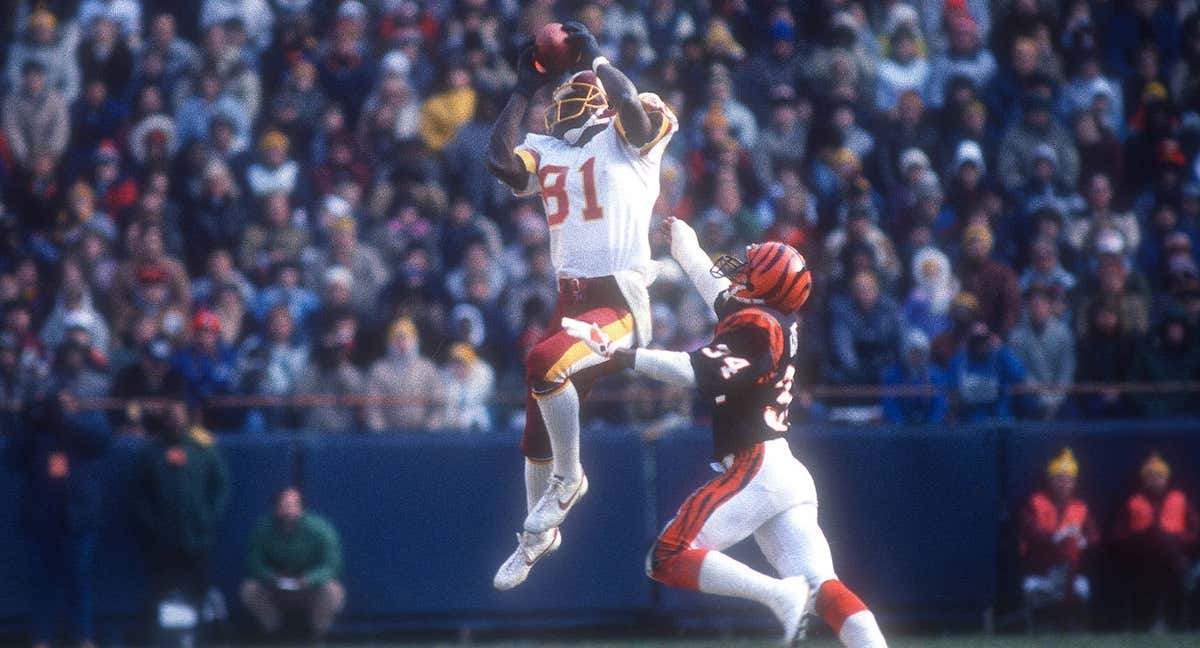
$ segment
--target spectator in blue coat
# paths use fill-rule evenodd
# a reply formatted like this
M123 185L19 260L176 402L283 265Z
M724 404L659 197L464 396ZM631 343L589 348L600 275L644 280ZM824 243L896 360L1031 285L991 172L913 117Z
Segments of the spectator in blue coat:
M38 387L21 413L12 419L14 425L5 431L8 442L4 452L5 466L22 477L21 509L23 526L28 538L32 631L34 646L48 646L56 637L61 612L74 639L83 647L94 647L92 567L101 502L101 486L95 474L95 465L110 443L111 431L101 411L80 411L75 395L48 383Z
M1020 411L1024 411L1024 397L1012 394L1012 388L1025 382L1026 371L1017 358L1008 347L998 342L984 321L977 321L972 325L966 342L949 363L948 374L955 391L958 419L968 422L1011 419Z
M895 360L899 346L901 318L898 306L890 296L881 295L878 279L872 270L861 270L852 277L849 294L835 294L830 301L830 341L828 374L831 381L840 384L872 384L877 382L884 368Z
M940 108L945 100L945 91L949 82L956 77L964 77L970 80L977 92L988 86L997 70L996 60L992 53L982 45L977 22L968 15L957 15L948 24L949 45L946 51L933 60L928 82L927 97L932 106Z
M175 354L172 364L181 375L185 385L187 399L190 405L204 405L206 400L214 397L236 393L237 369L236 350L223 342L220 336L220 320L212 311L200 311L192 318L193 342ZM217 429L230 429L235 426L234 411L210 410L206 424Z
M885 369L882 378L883 385L890 387L917 387L931 389L936 393L916 395L889 395L882 398L883 416L887 422L899 424L925 424L938 423L944 420L948 411L946 391L949 386L944 372L930 361L930 340L920 329L910 329L905 335L901 350L901 359Z

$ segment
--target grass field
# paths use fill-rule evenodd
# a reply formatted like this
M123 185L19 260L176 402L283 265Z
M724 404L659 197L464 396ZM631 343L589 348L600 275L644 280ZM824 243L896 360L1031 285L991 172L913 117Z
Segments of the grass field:
M1200 647L1200 634L1148 635L1107 634L1103 635L1017 635L997 637L970 635L935 638L899 638L889 641L890 648L1185 648ZM373 644L378 648L447 648L468 645L483 648L767 648L779 645L769 641L725 640L717 639L675 640L657 639L655 640L589 641L544 643L532 641L486 642L471 644L451 643L387 644ZM814 639L799 644L803 648L836 648L840 645L832 639Z

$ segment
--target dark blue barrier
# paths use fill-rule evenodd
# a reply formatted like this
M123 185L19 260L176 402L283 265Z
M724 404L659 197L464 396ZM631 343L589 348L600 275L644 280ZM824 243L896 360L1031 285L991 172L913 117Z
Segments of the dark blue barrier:
M143 544L135 515L133 494L136 487L137 461L144 441L139 438L118 438L100 461L99 478L104 485L103 511L95 563L97 616L101 623L101 637L118 637L126 635L143 616L149 597ZM285 436L268 437L220 437L218 447L229 465L231 499L212 559L213 583L219 586L235 609L236 584L244 572L245 543L254 520L266 509L269 495L292 481L294 473L293 441ZM15 495L0 502L0 554L11 558L0 562L0 618L10 625L24 617L28 606L25 561L26 545L18 522L19 507ZM20 484L18 477L7 471L0 471L0 492L15 494Z
M232 609L239 609L241 604L236 600L237 585L245 575L246 544L257 520L269 510L272 496L285 486L294 483L297 477L296 462L296 441L286 436L264 437L235 437L220 438L218 447L226 461L230 475L230 503L219 531L217 542L211 561L213 582L224 592Z
M1136 485L1140 466L1151 451L1157 451L1174 467L1173 480L1191 493L1200 494L1196 471L1200 457L1200 421L1139 421L1133 424L1109 422L1034 424L1007 429L1005 435L1006 473L1010 503L1014 511L1031 491L1041 486L1046 465L1064 447L1071 447L1080 466L1078 485L1080 495L1088 500L1095 518L1106 531L1120 504Z
M591 471L591 491L565 526L563 548L540 564L529 582L515 591L500 593L490 588L493 572L512 550L525 513L523 462L514 441L475 436L429 436L315 439L305 448L304 483L309 505L329 517L342 534L349 596L347 619L430 625L455 625L465 616L487 625L495 615L511 626L517 612L579 616L594 613L626 613L649 606L649 585L643 574L640 557L646 519L642 471L644 446L635 435L623 434L586 438L581 451Z
M767 613L753 605L653 585L644 575L644 555L654 537L690 492L711 477L708 433L699 429L676 432L649 444L628 430L585 434L582 451L593 489L564 526L564 547L539 565L528 583L511 592L494 592L489 583L495 569L512 549L524 515L523 464L513 437L416 434L380 436L268 436L220 438L219 447L230 467L232 497L213 558L213 578L237 611L236 586L243 575L245 544L254 521L268 510L269 496L290 481L301 482L311 508L329 517L342 534L349 603L342 630L369 631L410 628L515 628L578 623L626 623L646 616L714 629L747 624L773 627ZM925 622L939 628L979 618L1015 580L1010 515L1040 478L1046 462L1063 444L1073 446L1081 464L1081 489L1105 525L1127 491L1145 454L1156 448L1173 464L1180 482L1197 494L1195 458L1200 456L1196 422L1130 422L1111 424L989 426L906 429L872 426L804 426L792 438L793 450L814 476L821 502L820 519L831 543L838 574L890 623ZM140 440L120 439L103 462L107 496L97 566L101 637L121 636L137 618L146 600L144 565L129 497ZM27 613L25 547L17 522L17 499L10 496L0 501L0 577L0 623L11 630ZM769 569L751 541L730 550L759 569ZM0 473L0 492L14 493L19 483L11 473Z
M0 562L0 619L22 618L27 614L28 608L27 585L29 576L25 562L26 546L20 523L20 509L17 496L23 484L19 476L5 469L0 465L0 516L0 556L5 556ZM0 434L0 454L2 456L5 440Z
M146 606L147 576L134 501L131 495L136 487L138 457L143 444L142 438L116 438L102 464L102 481L105 485L104 510L97 549L96 571L97 583L97 613L100 618L128 619L137 615Z

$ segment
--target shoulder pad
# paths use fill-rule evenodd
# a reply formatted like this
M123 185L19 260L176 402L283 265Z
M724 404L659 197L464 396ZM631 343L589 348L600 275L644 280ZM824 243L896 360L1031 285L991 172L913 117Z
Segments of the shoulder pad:
M754 307L748 307L736 311L721 319L718 323L716 329L717 335L742 331L759 331L766 335L773 360L777 363L782 359L784 350L783 329L778 320L765 310Z
M650 120L655 133L651 140L637 148L640 155L645 155L672 132L677 122L675 115L666 105L657 94L646 92L639 94L639 98ZM614 115L613 122L616 131L622 140L628 142L624 129L620 121L619 115Z

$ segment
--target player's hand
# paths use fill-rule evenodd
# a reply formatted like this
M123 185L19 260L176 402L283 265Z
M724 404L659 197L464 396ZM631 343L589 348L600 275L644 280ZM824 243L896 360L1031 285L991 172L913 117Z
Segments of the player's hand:
M579 58L575 67L575 71L592 69L594 60L603 55L597 40L582 23L575 21L569 21L562 24L568 35L567 42L579 52Z
M561 321L564 331L570 336L583 341L594 353L606 358L611 358L616 349L612 339L597 324L585 322L564 316Z
M670 244L671 253L677 260L683 258L686 250L698 248L699 244L697 235L694 230L687 222L669 215L664 222Z
M527 98L544 85L550 82L551 78L549 74L539 71L535 65L535 51L532 40L521 49L517 65L517 81L515 92Z

